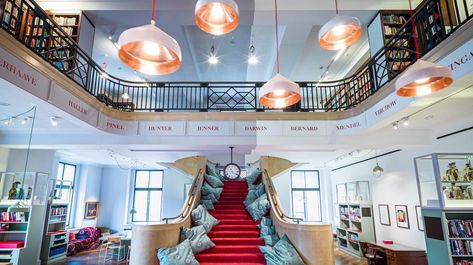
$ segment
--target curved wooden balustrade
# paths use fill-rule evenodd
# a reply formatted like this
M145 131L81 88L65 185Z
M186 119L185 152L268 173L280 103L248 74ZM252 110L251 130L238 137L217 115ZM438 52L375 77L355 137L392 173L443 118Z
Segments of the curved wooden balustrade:
M271 207L271 217L275 226L276 230L280 236L286 234L300 254L306 264L311 265L325 265L334 264L334 258L333 241L332 228L331 224L309 224L299 223L303 220L297 218L293 218L285 214L283 209L282 209L280 201L271 179L275 175L269 175L267 167L272 165L266 161L268 160L261 158L261 168L263 172L263 180ZM276 161L278 158L270 158Z
M205 168L205 160L200 157L193 157L186 160L189 162L196 159L201 162L196 164L188 163L183 160L178 160L181 162L175 164L186 172L192 172L194 169L199 168L188 195L180 212L176 217L163 219L164 223L154 224L133 224L133 235L131 247L130 265L155 265L159 264L156 254L156 249L164 247L174 247L179 243L180 227L191 227L191 211L199 204L201 193L201 188L204 180ZM183 169L181 165L188 165L190 169Z

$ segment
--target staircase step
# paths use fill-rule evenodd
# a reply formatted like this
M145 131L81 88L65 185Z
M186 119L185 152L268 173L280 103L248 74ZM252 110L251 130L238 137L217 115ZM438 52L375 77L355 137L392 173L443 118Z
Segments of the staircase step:
M248 238L258 238L259 236L259 232L255 231L212 231L208 233L208 236L214 238L231 238L235 237Z
M219 245L221 246L216 246L204 252L207 253L261 253L258 247L259 246L251 246L233 245Z
M225 265L266 265L266 262L225 262ZM218 262L200 262L200 265L222 265L222 263Z
M199 261L200 262L221 262L227 264L225 263L229 261L236 262L263 262L265 261L264 256L262 253L251 253L247 254L239 253L224 253L214 254L200 253L202 254L197 254L196 257Z
M242 245L246 246L255 245L264 245L264 240L259 238L243 238L239 237L233 238L214 238L210 237L213 242L217 245Z
M243 203L244 199L235 197L225 197L223 198L221 197L218 202L220 203L227 202L237 202L241 204Z
M230 220L220 220L220 223L218 224L225 225L255 225L258 223L252 220L234 220L228 219Z
M254 231L259 232L259 228L255 225L257 224L245 225L225 225L219 224L214 227L213 226L212 232L215 231Z
M215 204L217 205L235 205L239 206L244 205L243 202L244 201L219 201L219 202Z
M248 214L212 214L212 216L219 220L251 220L251 216Z
M227 209L213 210L209 210L209 212L211 215L216 214L247 214L247 211L243 208L239 208L241 209Z

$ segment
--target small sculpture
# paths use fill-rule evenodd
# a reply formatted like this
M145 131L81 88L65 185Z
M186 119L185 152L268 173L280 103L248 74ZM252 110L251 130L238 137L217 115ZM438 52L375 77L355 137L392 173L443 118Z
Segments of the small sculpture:
M471 166L471 162L467 162L464 169L463 170L463 177L464 181L473 181L473 167Z
M443 187L443 192L446 199L453 199L454 195L453 194L452 187L448 188L447 187Z
M459 187L454 187L453 190L454 199L457 200L463 200L463 193L461 188Z
M9 200L22 199L24 198L24 191L22 187L21 189L21 182L17 181L15 181L12 185L11 189L9 190L8 197Z
M451 162L453 163L450 163L446 172L447 177L449 181L459 181L459 171L456 167L456 163L455 162Z
M463 198L464 200L468 200L471 199L469 192L466 190L464 190L463 193Z

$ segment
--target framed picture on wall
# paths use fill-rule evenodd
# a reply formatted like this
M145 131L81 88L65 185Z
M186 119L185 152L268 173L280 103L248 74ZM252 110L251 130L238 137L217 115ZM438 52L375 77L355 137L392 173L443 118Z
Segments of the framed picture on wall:
M97 202L86 202L85 208L84 219L93 219L97 218L98 214L98 208L99 203Z
M410 228L409 223L408 210L407 205L395 205L395 213L397 225L398 227L403 228L409 229Z
M418 228L420 231L424 231L424 227L423 220L422 216L421 207L422 206L418 205L416 207L415 205L416 216Z
M389 205L385 204L379 204L378 206L380 222L381 225L390 226L391 226L390 216L389 211Z

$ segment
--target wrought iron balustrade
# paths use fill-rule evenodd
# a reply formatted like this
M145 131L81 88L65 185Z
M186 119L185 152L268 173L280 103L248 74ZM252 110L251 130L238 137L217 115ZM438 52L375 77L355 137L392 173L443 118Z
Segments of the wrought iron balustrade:
M0 14L1 28L68 77L89 93L108 106L125 111L167 112L172 111L273 111L260 105L258 101L258 91L264 82L131 82L109 75L83 51L69 35L32 0L0 0ZM415 61L414 37L409 19L389 40L384 47L369 60L368 64L352 76L339 80L327 82L300 82L302 99L299 103L282 110L309 112L323 111L328 112L342 111L356 107L371 96ZM421 57L436 46L472 17L464 0L426 0L416 10L414 17Z

